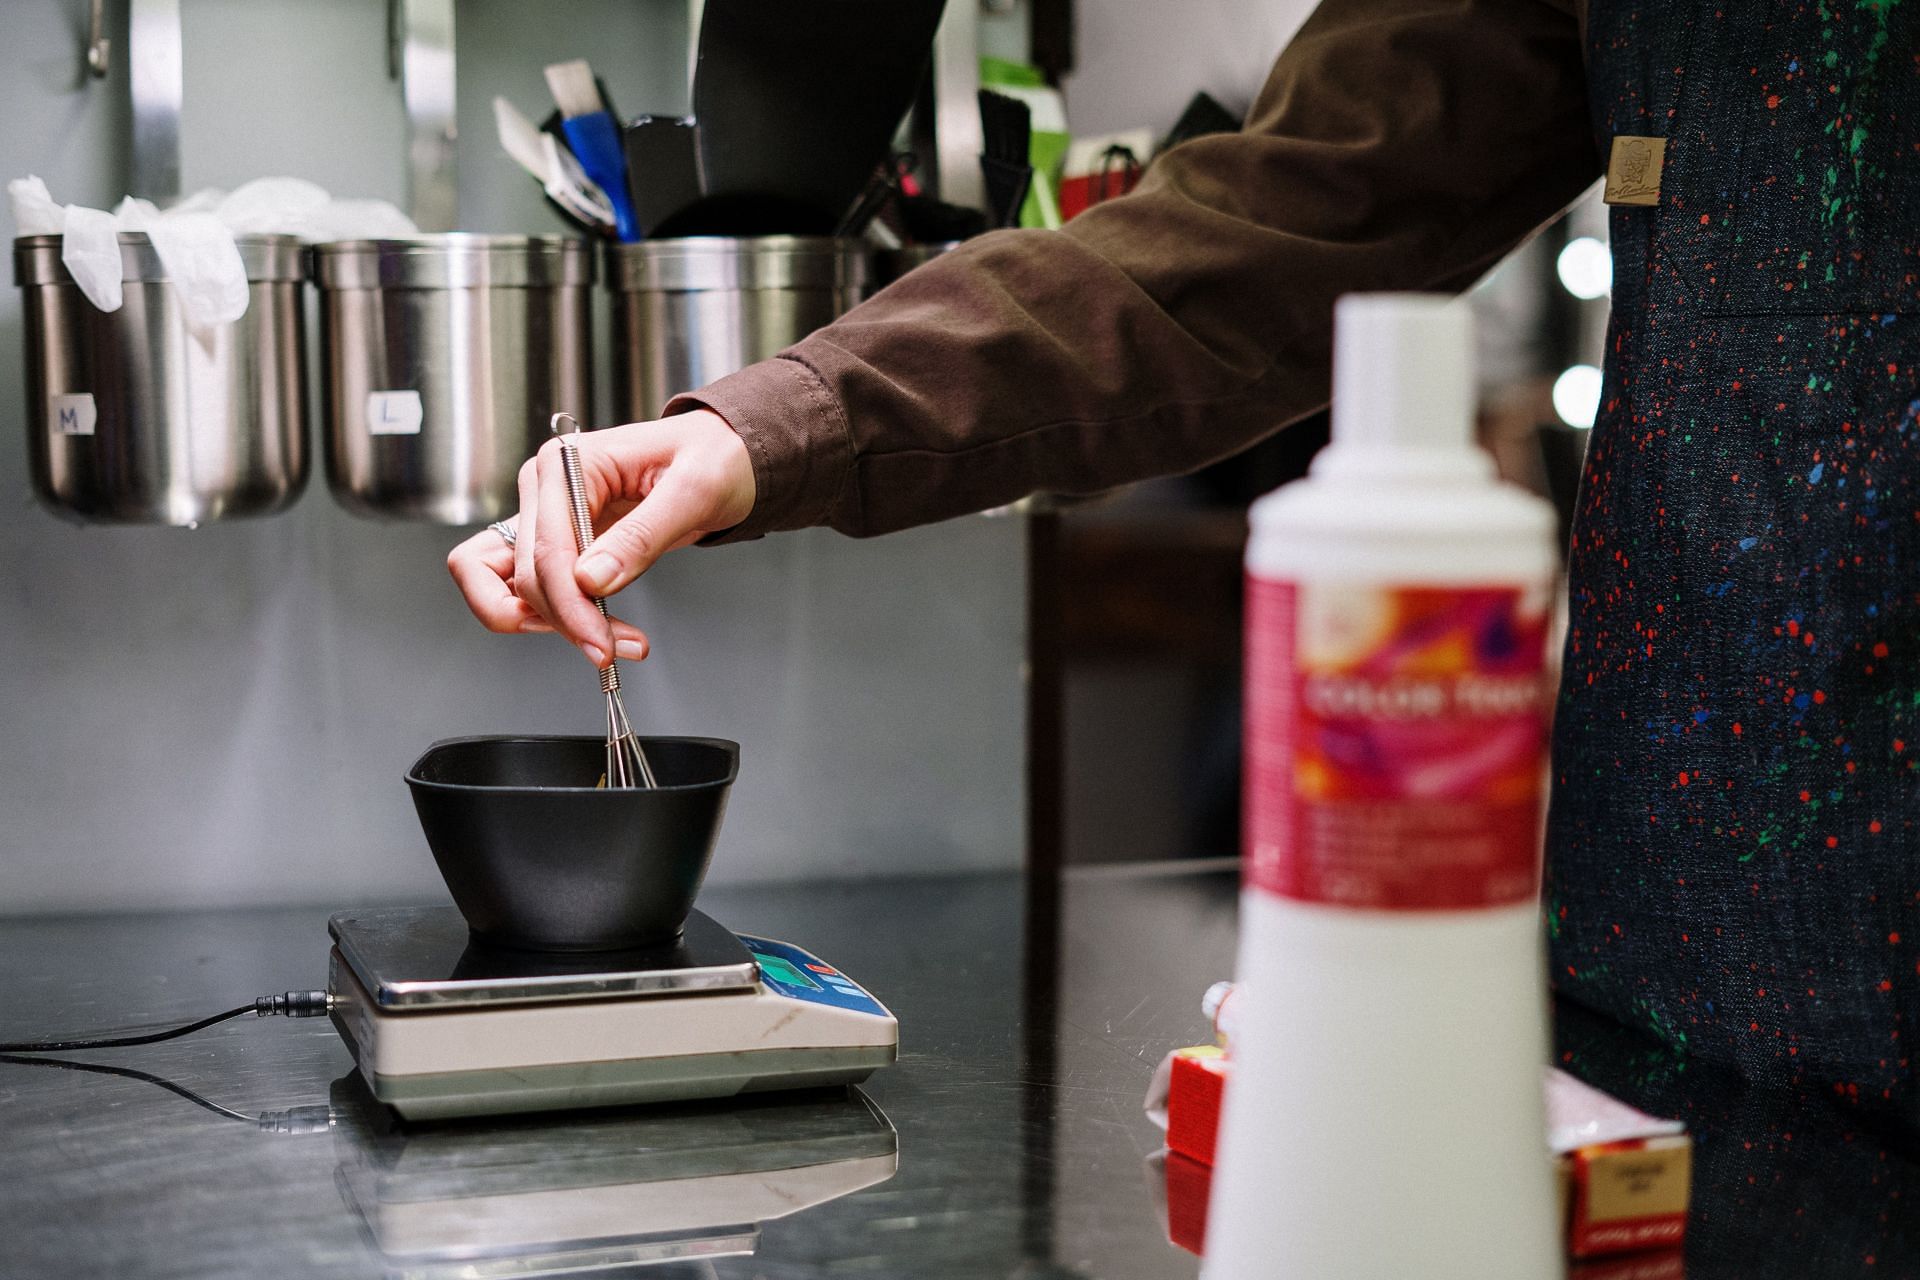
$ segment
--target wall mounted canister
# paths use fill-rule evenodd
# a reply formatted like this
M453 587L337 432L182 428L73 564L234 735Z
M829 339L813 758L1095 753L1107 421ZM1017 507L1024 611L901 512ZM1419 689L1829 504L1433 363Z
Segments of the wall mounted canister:
M585 241L559 236L496 236L454 233L397 240L340 241L314 246L313 273L321 294L327 469L331 491L346 508L364 515L463 525L503 518L517 509L517 469L548 436L548 421L557 410L591 421L591 290L595 261Z
M866 296L872 270L871 255L863 241L822 237L763 236L759 237L692 237L607 246L607 284L612 303L614 415L621 423L650 419L671 399L775 354L837 318Z
M103 312L86 299L62 262L62 236L25 236L14 241L15 278L24 298L29 471L36 494L58 514L89 521L193 526L205 521L275 512L292 503L305 484L310 459L306 432L301 247L288 236L241 236L237 240L249 294L246 312L235 322L190 332L177 295L147 235L119 233L124 302L117 311Z

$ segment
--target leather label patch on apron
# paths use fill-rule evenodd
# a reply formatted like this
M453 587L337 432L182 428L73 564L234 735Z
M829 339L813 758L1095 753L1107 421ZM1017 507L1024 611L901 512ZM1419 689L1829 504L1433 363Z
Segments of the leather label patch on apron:
M1653 206L1658 204L1666 138L1620 135L1613 138L1602 199L1609 205Z

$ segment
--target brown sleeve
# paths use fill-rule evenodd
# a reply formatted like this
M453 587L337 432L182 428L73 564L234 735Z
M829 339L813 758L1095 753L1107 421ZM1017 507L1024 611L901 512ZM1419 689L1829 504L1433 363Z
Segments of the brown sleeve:
M1158 159L1135 194L1095 207L1060 230L990 233L923 267L784 353L673 401L670 413L703 404L723 415L748 443L759 491L753 514L723 541L822 523L855 535L877 534L999 504L1037 490L1079 494L1209 464L1328 402L1332 301L1351 290L1460 290L1580 193L1601 171L1588 119L1575 0L1325 0L1279 59L1242 133L1195 139Z

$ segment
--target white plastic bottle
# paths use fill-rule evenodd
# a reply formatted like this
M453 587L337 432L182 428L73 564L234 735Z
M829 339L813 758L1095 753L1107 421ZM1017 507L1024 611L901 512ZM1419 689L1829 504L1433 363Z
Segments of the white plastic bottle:
M1463 305L1424 295L1351 295L1337 304L1333 440L1304 478L1255 504L1247 559L1246 826L1233 1057L1208 1221L1207 1280L1551 1280L1563 1271L1542 1110L1547 1016L1538 894L1547 697L1543 661L1557 559L1551 506L1497 479L1491 458L1474 443L1470 320Z

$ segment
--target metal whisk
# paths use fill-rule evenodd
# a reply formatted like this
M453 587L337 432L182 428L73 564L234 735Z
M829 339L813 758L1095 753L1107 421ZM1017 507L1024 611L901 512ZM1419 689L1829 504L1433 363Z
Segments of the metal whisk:
M610 788L655 787L657 783L647 757L624 709L616 660L611 659L600 673L600 685L606 701L606 760L605 785ZM583 554L594 538L576 437L581 427L569 413L554 413L549 427L559 439L573 531L578 552ZM590 598L604 618L609 613L604 599L596 595Z

